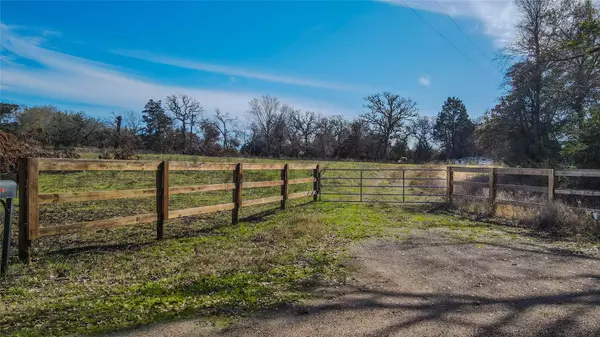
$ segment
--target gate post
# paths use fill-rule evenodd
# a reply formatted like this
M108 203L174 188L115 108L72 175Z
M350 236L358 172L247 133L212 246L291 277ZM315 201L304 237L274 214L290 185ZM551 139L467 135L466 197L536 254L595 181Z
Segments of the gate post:
M404 204L405 200L405 170L403 167L402 172L402 201Z
M284 164L284 169L281 170L281 175L280 177L283 182L281 186L281 193L282 199L280 205L280 209L283 210L286 208L286 201L288 197L288 190L289 172L289 168L288 164Z
M360 202L364 201L363 200L363 171L361 168L360 173Z
M320 196L320 184L321 186L320 177L320 173L319 166L317 163L316 167L313 172L314 181L313 184L313 193L314 191L313 200L314 202L318 201L318 200Z
M495 212L496 210L495 205L495 201L497 192L496 187L496 169L494 168L490 168L489 175L489 199L491 214L493 216L495 216Z
M19 259L28 265L31 261L31 241L38 236L38 204L39 186L38 182L39 172L38 160L35 158L26 158L19 160L18 173L19 197L19 230L18 234L19 240Z
M233 198L234 208L232 211L232 224L238 224L239 220L239 213L242 206L242 190L243 184L242 186L243 174L243 163L238 163L233 173L233 182L235 186L233 193Z
M550 203L554 201L555 195L555 184L556 180L555 171L554 169L549 169L548 172L548 202Z
M452 168L451 166L447 166L447 198L448 204L450 204L451 205L453 201L452 194L453 196L453 173Z
M158 220L157 223L157 240L162 240L164 235L164 222L168 219L169 207L169 161L163 161L158 167L156 174L156 186L157 192L156 199Z

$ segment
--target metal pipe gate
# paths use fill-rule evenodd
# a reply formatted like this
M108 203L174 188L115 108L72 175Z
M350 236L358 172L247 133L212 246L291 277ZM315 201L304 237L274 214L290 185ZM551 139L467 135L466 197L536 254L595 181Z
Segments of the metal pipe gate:
M328 202L366 202L420 204L439 204L447 202L447 185L446 168L441 169L431 168L397 168L392 169L386 168L379 169L371 168L360 169L324 168L320 173L320 191L321 201ZM395 190L394 193L374 193L379 191L386 192L387 189ZM350 199L344 199L329 197L329 196L353 197ZM328 172L337 172L337 176L328 176ZM431 193L425 193L425 191L436 191ZM380 197L374 199L369 197Z

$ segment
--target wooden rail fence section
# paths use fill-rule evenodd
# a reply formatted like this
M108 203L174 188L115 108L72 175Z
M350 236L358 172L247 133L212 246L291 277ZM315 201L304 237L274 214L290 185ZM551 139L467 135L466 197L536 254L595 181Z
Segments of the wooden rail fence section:
M568 189L557 189L557 177L577 177L600 178L600 170L575 169L571 170L540 169L528 168L491 168L459 167L447 166L448 196L448 202L452 203L454 197L461 197L472 198L475 196L469 195L454 194L454 186L472 186L489 189L488 200L493 213L497 204L522 206L527 204L532 205L544 204L525 201L511 200L501 200L497 198L497 193L498 189L539 193L546 195L545 201L549 203L554 201L556 195L569 195L595 197L600 197L600 191L596 190ZM501 184L497 183L499 175L514 175L537 176L547 177L547 182L546 186L538 186L507 184ZM454 176L455 173L471 173L484 175L488 175L488 182L458 181Z
M30 261L31 242L40 237L82 231L87 231L153 222L157 223L157 239L162 239L164 234L164 222L169 219L225 211L232 211L232 223L239 223L239 210L244 207L276 202L280 202L280 208L285 209L287 200L296 199L313 196L313 201L317 200L319 172L319 165L311 164L265 164L243 163L200 163L177 161L141 161L51 159L29 158L19 160L18 179L21 185L19 191L19 257L26 262ZM39 173L45 171L156 171L156 188L107 191L46 193L39 194ZM39 227L39 205L74 202L146 197L156 196L156 212L144 214L51 227ZM232 202L230 203L175 210L169 209L169 196L178 194L232 190ZM232 183L169 187L169 174L173 171L232 171ZM281 195L250 200L242 200L242 189L267 187L281 186ZM244 170L281 170L281 180L244 182ZM289 170L312 170L312 178L289 179ZM288 185L313 183L311 191L288 193Z

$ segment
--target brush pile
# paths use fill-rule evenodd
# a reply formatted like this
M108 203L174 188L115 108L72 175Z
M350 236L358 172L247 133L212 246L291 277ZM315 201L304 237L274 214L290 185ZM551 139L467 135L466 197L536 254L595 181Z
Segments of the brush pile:
M79 158L78 154L72 151L61 150L59 151L53 151L42 149L39 145L32 141L20 138L14 135L1 131L0 132L0 172L16 172L19 158Z

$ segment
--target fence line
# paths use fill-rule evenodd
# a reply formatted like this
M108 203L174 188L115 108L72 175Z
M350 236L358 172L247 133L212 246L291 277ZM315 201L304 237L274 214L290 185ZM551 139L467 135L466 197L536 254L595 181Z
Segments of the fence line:
M573 189L557 189L557 181L558 177L577 177L600 178L600 169L578 169L566 170L544 169L522 168L487 168L465 167L447 166L447 181L448 201L451 205L454 197L481 199L486 199L490 206L494 215L497 204L518 206L533 205L542 205L555 201L555 195L568 195L600 197L600 191L595 190ZM522 191L546 194L545 203L514 200L501 200L497 199L497 193L499 188L505 190ZM501 175L539 176L548 178L546 186L537 186L513 184L498 184L498 178ZM489 189L488 198L483 198L472 195L463 195L454 193L454 186L471 186ZM488 176L488 182L456 181L454 175L456 173L478 173ZM588 208L572 207L585 210Z
M390 200L377 202L402 203L420 203L405 200L405 196L436 197L445 196L448 203L452 203L455 197L485 199L495 211L496 205L543 205L535 202L497 199L498 189L542 193L546 195L546 202L554 202L556 195L600 197L600 191L581 189L557 189L557 177L583 177L600 178L600 170L566 170L519 168L490 168L449 166L444 169L426 168L370 169L326 169L330 171L360 171L360 177L321 177L320 165L309 164L204 163L178 161L139 161L54 159L28 158L19 160L18 174L19 188L19 256L22 261L29 262L32 241L41 237L81 231L87 231L153 222L157 223L156 231L158 241L164 237L164 221L175 218L226 211L232 211L232 223L238 223L240 208L279 202L281 209L285 209L288 200L313 196L313 201L319 200L322 194L332 194L343 195L344 193L321 192L322 180L333 179L359 180L359 185L348 185L360 188L357 194L359 201L327 200L333 202L371 202L375 200L364 200L362 196L385 195L402 196L402 201ZM87 201L93 201L156 196L156 212L110 219L92 221L60 226L39 228L39 205ZM156 175L156 188L135 189L114 191L39 193L39 174L45 171L154 171ZM209 191L232 191L232 201L228 203L174 210L169 209L169 197L173 195ZM232 183L169 187L170 171L231 171ZM382 178L363 177L363 171L393 171L402 172L402 186L375 186L367 183ZM421 188L437 189L441 188L447 191L431 194L414 194L405 192L406 182L408 180L446 180L446 186L425 185ZM500 175L523 175L547 177L547 186L534 186L497 183ZM280 170L280 180L244 182L244 170ZM281 186L280 195L243 201L242 190L246 189ZM472 186L489 189L488 198L483 198L471 195L461 195L454 192L454 186ZM455 180L455 173L476 173L488 175L488 182L478 182ZM446 178L424 177L405 177L405 171L446 171ZM365 193L362 189L374 187L388 188L402 187L402 194L381 194ZM289 170L313 170L312 178L289 179ZM312 183L312 190L289 194L289 185Z
M18 180L20 184L19 249L19 258L28 263L31 259L31 247L32 241L41 237L83 231L88 231L147 223L156 222L157 240L163 239L164 233L164 224L166 220L189 216L232 210L232 223L239 223L239 212L241 208L275 202L280 202L280 208L285 209L287 200L302 198L312 196L316 202L319 188L319 165L311 164L265 164L243 163L200 163L177 161L140 161L56 159L28 158L19 160ZM39 193L39 174L44 171L156 171L156 188L109 191L81 192ZM110 219L91 221L67 225L39 228L39 205L75 202L147 197L156 196L156 212ZM177 194L232 190L232 202L221 204L174 210L169 209L169 196ZM170 171L231 171L233 183L169 187ZM281 170L281 180L250 182L244 182L244 170ZM266 187L281 186L281 195L250 200L243 200L242 194L243 189ZM312 178L289 179L289 170L313 170ZM312 190L289 194L288 185L312 183Z

